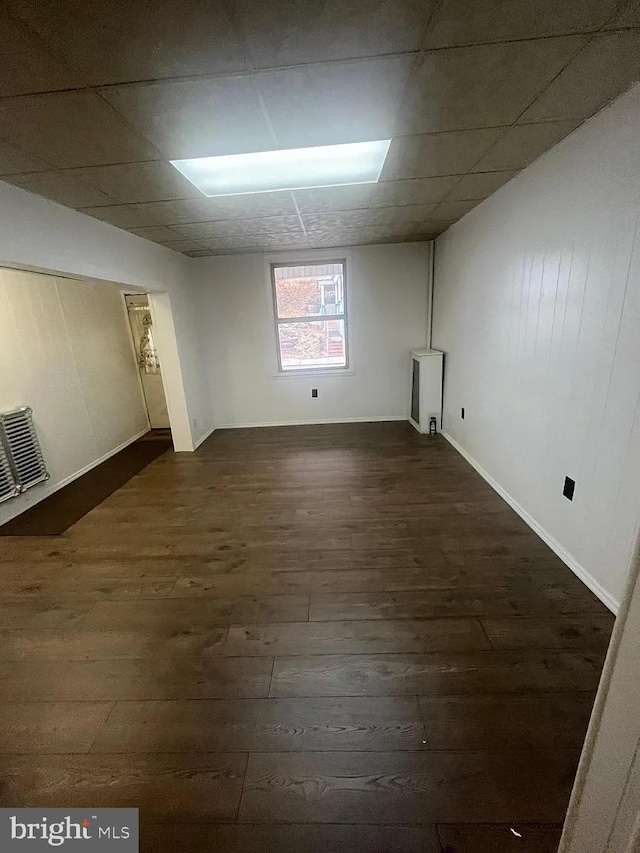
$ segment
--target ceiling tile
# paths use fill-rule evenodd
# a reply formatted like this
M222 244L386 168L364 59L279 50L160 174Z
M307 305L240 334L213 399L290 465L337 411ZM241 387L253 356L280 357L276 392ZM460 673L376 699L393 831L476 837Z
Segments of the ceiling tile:
M125 203L132 203L177 198L185 198L200 192L189 182L170 164L162 161L150 161L138 163L93 167L70 170L69 174L80 178L83 182L99 189Z
M142 227L161 224L158 221L153 219L145 210L141 210L139 205L115 205L96 207L88 207L81 210L82 213L96 218L120 228L128 229L129 228Z
M6 9L0 8L0 31L2 35L2 61L0 65L0 97L69 88L80 85L80 78L65 63L60 56L56 56L39 37L22 22L9 14ZM63 21L65 16L60 16Z
M314 231L309 237L309 242L310 248L332 248L362 244L366 241L365 229L357 228L348 229L346 228L338 228L336 229L330 229Z
M289 148L390 138L394 132L396 116L414 59L406 56L331 65L300 66L280 71L266 72L257 75L256 79L281 148Z
M554 0L498 0L443 0L433 17L424 41L424 48L437 48L456 45L475 44L593 31L601 27L614 10L617 0L571 0L565 3Z
M376 227L381 226L393 228L421 223L428 218L435 205L430 204L426 205L414 205L370 208L370 209L303 215L303 220L307 233L311 234L315 230L346 228Z
M263 237L257 240L255 244L261 251L278 251L282 250L286 251L292 249L299 249L303 250L310 247L308 238L304 237L295 238L290 236L283 237L278 236L276 237Z
M339 248L347 246L388 243L427 241L433 239L441 230L439 226L431 224L427 226L421 226L421 230L410 232L406 230L396 233L390 233L388 229L377 227L367 227L356 229L341 229L330 231L314 232L310 239L310 248Z
M496 171L481 173L472 173L462 178L447 197L446 202L463 201L471 199L483 199L493 193L517 174L519 170L509 170L505 171Z
M299 216L286 216L266 217L255 219L229 220L230 233L237 235L247 235L253 237L277 238L281 237L289 240L293 238L305 238Z
M474 164L504 132L504 128L496 129L481 129L435 134L415 135L395 138L392 142L382 176L384 180L463 174L468 171Z
M9 176L5 178L6 181L34 193L71 208L75 208L106 204L113 204L114 198L95 188L82 183L65 172L51 171Z
M250 253L268 251L304 250L309 248L309 241L304 237L295 237L288 235L284 235L272 238L265 236L253 238L244 237L234 238L230 237L200 241L204 248L216 253L234 253L243 252Z
M7 99L0 101L0 124L5 140L31 154L44 159L60 168L152 159L158 155L152 145L128 127L111 107L95 93L85 92L64 92Z
M486 153L473 167L474 172L479 172L503 170L518 170L523 168L552 147L574 129L580 122L575 120L567 121L525 125L516 125L508 129L491 150Z
M247 239L235 239L229 237L225 238L216 239L210 238L199 242L204 249L217 252L222 251L236 251L243 250L249 252L254 252L260 250L257 243L253 243Z
M296 209L292 194L287 192L253 194L231 197L210 198L200 197L184 200L172 200L143 203L134 206L136 211L156 223L170 225L233 219L252 218L285 214L296 214Z
M640 29L601 33L592 40L540 96L521 117L521 122L530 122L572 118L587 118L640 78Z
M357 210L337 212L330 212L311 214L304 214L302 217L305 229L308 235L312 235L316 231L332 231L342 229L349 229L358 228L374 223L369 221L369 212L366 208L362 210Z
M132 233L149 240L160 243L171 241L176 241L181 239L181 235L165 225L156 225L127 229Z
M512 124L532 101L553 79L585 43L585 38L580 35L512 43L494 44L433 51L424 54L423 62L412 78L398 124L405 133L423 133Z
M375 184L362 184L362 185L327 187L294 191L294 195L300 213L310 213L328 210L354 210L368 207L374 188Z
M126 211L131 211L131 217L138 217L141 221L132 223L131 227L157 224L172 225L185 222L198 221L196 216L189 213L191 200L166 200L168 201L146 202L123 206L123 218L130 218ZM193 199L194 204L198 204L199 200ZM213 217L206 217L207 221ZM126 224L121 227L130 227Z
M374 242L378 244L389 244L423 242L433 240L444 229L438 223L426 223L424 227L428 226L427 230L423 230L409 234L404 234L397 236L392 236L378 237Z
M628 0L628 2L624 3L620 9L608 22L605 28L640 27L640 0Z
M184 250L184 254L190 257L198 258L203 257L209 257L218 254L207 248L199 248L197 249L188 249Z
M203 250L204 247L193 241L186 239L178 239L176 240L166 241L161 244L165 247L181 253L185 253L194 251L197 252Z
M340 240L349 240L349 244L360 241L370 242L374 241L382 241L386 239L415 239L418 235L422 235L424 239L429 239L433 231L434 223L431 221L419 223L407 223L400 225L367 225L359 227L334 228L328 227L312 231L309 235L309 239L312 246L318 242L331 240L338 246Z
M432 204L441 201L445 196L456 184L459 179L455 176L447 176L445 177L424 178L395 181L387 181L377 184L374 190L371 202L371 207L425 204Z
M268 2L256 0L235 0L240 25L246 37L251 56L257 67L278 66L378 55L417 50L434 6L433 0L360 0L356 3L347 4L340 0L272 0Z
M289 238L304 238L299 216L284 216L265 217L254 219L248 219L226 220L176 225L174 230L187 237L198 240L205 240L229 237L238 238L253 237L251 238L278 236Z
M434 223L430 221L419 223L410 223L391 225L369 226L360 229L361 238L365 242L396 241L408 241L427 240L431 239L434 233Z
M0 140L0 175L20 174L21 173L51 170L51 165L40 159L24 152L7 142Z
M220 0L210 3L199 0L183 0L179 2L136 3L129 0L85 0L61 4L59 0L7 0L9 7L35 32L80 72L85 85L232 71L246 68L245 56L233 27L227 3Z
M206 241L208 245L212 240L219 239L223 239L231 236L228 223L227 221L217 221L215 222L206 222L179 224L174 225L175 231L187 238L201 242Z
M447 222L457 220L463 216L476 206L481 203L482 199L477 199L473 200L461 200L451 201L447 200L438 205L432 215L433 220L446 220Z
M192 158L270 149L276 147L274 137L266 119L255 86L250 76L155 82L112 87L100 90L102 95L137 131L151 141L168 159Z

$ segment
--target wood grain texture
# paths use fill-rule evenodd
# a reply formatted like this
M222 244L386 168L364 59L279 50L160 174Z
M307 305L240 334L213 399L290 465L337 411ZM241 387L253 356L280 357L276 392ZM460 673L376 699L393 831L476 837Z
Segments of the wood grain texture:
M218 431L194 454L164 454L59 537L0 538L0 805L139 806L143 853L223 851L257 853L288 849L295 853L512 853L549 853L561 824L613 620L597 600L445 441L420 436L405 423ZM504 831L511 826L524 828L519 848Z
M233 825L182 826L156 825L144 828L141 837L141 850L151 853L209 853L246 853L253 850L262 853L281 853L286 850L292 853L442 853L435 827L413 826L349 825L306 824L300 825L255 824L249 825L233 824Z
M520 695L480 695L419 698L429 746L435 749L481 750L486 749L523 751L531 749L546 752L559 748L581 748L593 704L595 692L564 692Z
M336 696L365 695L369 696L430 694L445 695L485 693L511 693L577 690L593 692L597 687L604 658L603 654L597 651L584 653L571 650L527 650L516 652L506 651L420 655L353 655L276 657L271 688L273 696L318 695Z
M539 648L594 648L607 649L611 631L611 615L604 613L577 613L579 614L517 618L502 618L482 617L481 623L493 647L497 649Z
M0 793L0 805L11 806L65 808L71 802L76 807L95 807L96 803L105 808L130 807L134 804L139 808L145 822L226 822L235 820L248 758L242 753L225 754L185 755L120 756L101 755L80 756L25 756L6 758L3 764L3 787Z
M515 827L507 824L501 826L455 825L438 825L438 831L442 853L557 853L562 827L558 825L540 825L519 823Z
M181 656L174 658L93 660L85 661L60 661L0 662L0 699L15 701L89 701L193 698L211 698L231 696L266 696L268 692L273 660L265 657L216 659L202 656L196 657Z
M60 754L69 753L87 753L113 710L114 701L99 702L77 702L1 703L0 708L0 753L13 754L50 753Z
M430 824L436 822L509 822L513 821L554 822L563 820L566 799L571 788L579 753L575 750L539 757L534 754L450 753L401 754L397 753L266 753L250 755L239 816L240 822L305 822L309 820L329 823L344 820L355 823L407 823Z
M387 593L352 593L321 595L310 595L310 621L324 621L354 619L426 619L447 616L516 615L545 614L550 611L563 612L571 608L571 599L566 596L559 596L555 590L549 595L543 590L537 589L524 591L515 587L470 588L466 586L461 588ZM577 604L578 609L589 609Z
M390 620L273 623L268 625L234 625L229 628L226 638L216 648L217 653L223 655L262 655L369 654L378 652L463 651L490 648L490 644L479 622L473 619L454 619Z
M175 701L118 702L93 745L94 752L180 752L195 753L224 750L257 751L388 750L425 750L426 742L421 713L416 699L383 697L372 700L361 698L262 699Z

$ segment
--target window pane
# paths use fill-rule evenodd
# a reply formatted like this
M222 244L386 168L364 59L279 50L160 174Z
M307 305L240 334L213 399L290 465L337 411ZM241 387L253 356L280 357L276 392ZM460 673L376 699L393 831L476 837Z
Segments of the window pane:
M289 370L331 367L346 367L346 357L344 319L306 322L282 323L278 325L279 340L282 370Z
M289 318L313 316L327 316L344 313L344 266L340 263L279 267L274 268L274 277L278 318Z

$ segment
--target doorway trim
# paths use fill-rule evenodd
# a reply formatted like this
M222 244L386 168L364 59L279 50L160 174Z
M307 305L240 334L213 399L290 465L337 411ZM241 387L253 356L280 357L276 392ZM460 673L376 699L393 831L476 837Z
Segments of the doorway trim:
M627 585L610 644L577 772L558 853L638 853L640 849L640 653L640 532L637 537Z
M154 335L160 356L161 374L166 399L173 442L175 451L194 451L194 446L191 430L178 347L170 296L167 292L148 291L147 294L153 322Z

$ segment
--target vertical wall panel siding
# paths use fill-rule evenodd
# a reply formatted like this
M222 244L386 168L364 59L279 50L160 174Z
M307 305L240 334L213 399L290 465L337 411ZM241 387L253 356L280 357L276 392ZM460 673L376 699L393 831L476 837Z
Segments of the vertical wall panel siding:
M634 535L640 516L640 92L637 86L553 149L437 240L433 345L447 352L444 429L614 599L620 598ZM561 496L565 474L577 481L573 503ZM466 407L465 421L460 419L460 406Z
M120 292L115 286L67 280L28 272L0 269L0 412L31 405L50 480L0 506L0 524L53 490L56 486L145 429L147 420Z

